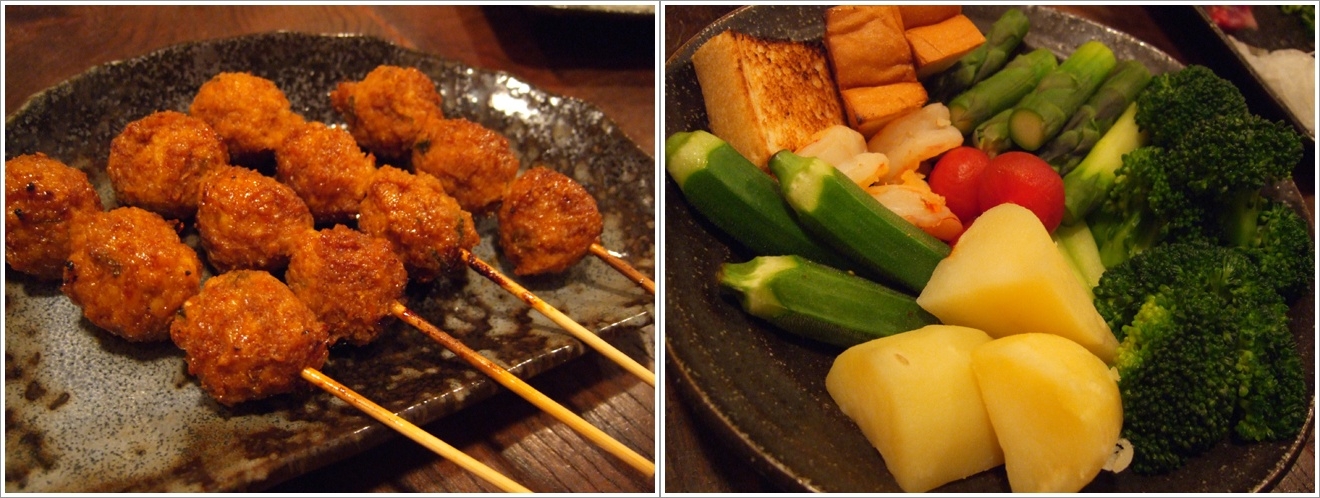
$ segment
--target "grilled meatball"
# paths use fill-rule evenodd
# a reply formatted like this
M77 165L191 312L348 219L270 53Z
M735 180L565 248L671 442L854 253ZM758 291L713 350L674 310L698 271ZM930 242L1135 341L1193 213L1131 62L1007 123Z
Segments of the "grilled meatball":
M446 193L440 181L429 175L423 174L414 175L390 166L385 166L379 169L361 205L358 223L362 231L390 242L394 251L403 262L410 276L421 282L430 282L438 277L460 271L464 265L459 249L470 249L479 242L472 215L462 210L458 203Z
M602 234L602 219L594 199L580 184L559 172L543 167L533 167L511 184L498 213L501 251L515 266L515 274L520 275L561 272L578 262Z
M438 117L425 121L411 159L414 170L434 176L443 183L448 193L455 198L465 210L476 213L488 212L500 200L510 182L514 180L520 167L518 159L504 136L479 124L463 119L446 119Z
M392 320L390 309L393 303L401 301L408 276L402 262L393 252L388 242L340 225L304 238L294 245L285 279L290 289L329 327L331 345L341 340L359 346L369 343L381 334Z
M372 70L359 82L340 82L330 96L332 105L347 123L352 134L360 145L384 159L391 161L402 161L408 158L422 122L430 116L442 116L441 97L430 77L415 68L383 65Z
M219 133L236 163L251 162L253 157L259 157L276 149L292 131L304 123L304 118L291 110L291 105L285 94L271 81L248 73L234 72L223 72L216 75L197 90L188 113L203 120Z
M159 215L136 207L122 207L81 218L70 227L70 251L64 271L62 292L82 308L84 316L94 324L114 334L134 342L167 340L170 325L179 307L199 290L202 265L195 251L180 241L177 222L168 222Z
M75 217L85 213L95 213L103 210L102 201L90 183L85 173L41 153L14 157L5 162L5 259L14 270L48 280L57 280L61 278L65 261L70 251L69 228Z
M233 166L228 166L209 175L202 183L196 225L209 261L218 271L225 272L237 269L282 270L288 263L288 247L293 240L314 230L313 218L307 206L290 187L250 169Z
M135 206L157 213L168 219L187 219L195 214L199 182L208 171L228 164L229 156L220 136L205 121L174 111L160 111L131 122L112 140L106 169L117 199L121 204Z
M264 271L239 270L208 279L200 293L188 300L170 330L170 336L178 347L184 350L189 373L198 377L203 389L217 401L227 406L293 391L302 385L299 373L307 367L320 369L328 357L327 327L280 281Z
M276 177L295 191L306 203L317 223L325 224L350 222L355 218L361 201L376 169L374 156L361 150L350 133L341 128L333 128L319 122L310 122L290 134L286 140L276 151Z

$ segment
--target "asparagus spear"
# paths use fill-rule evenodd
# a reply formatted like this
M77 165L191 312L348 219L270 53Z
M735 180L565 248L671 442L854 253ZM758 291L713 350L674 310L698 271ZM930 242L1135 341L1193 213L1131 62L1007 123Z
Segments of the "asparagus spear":
M1045 76L1057 68L1057 62L1053 54L1046 49L1041 48L1015 58L1001 70L954 98L948 105L951 122L965 135L970 134L977 125L1005 109L1013 107L1019 100L1032 91Z
M1116 179L1116 172L1122 164L1122 156L1148 143L1147 133L1140 129L1135 120L1138 105L1134 102L1129 104L1125 110L1104 135L1099 139L1085 157L1073 170L1063 177L1065 196L1065 211L1062 223L1069 224L1078 222L1084 219L1103 202Z
M1116 65L1116 58L1112 51L1101 42L1093 40L1082 44L1061 64L1052 72L1040 80L1039 84L1016 105L1009 119L1009 130L1015 144L1028 151L1035 151L1059 132L1071 116L1088 99Z
M975 147L985 152L992 157L1009 149L1013 145L1008 130L1008 119L1012 112L1012 107L1002 111L991 118L983 122L975 128L973 135L973 143Z
M1062 175L1068 174L1113 124L1151 79L1151 73L1141 62L1134 60L1125 60L1118 63L1107 78L1084 105L1076 111L1059 134L1044 146L1038 155L1052 165Z
M1005 12L995 21L986 35L986 41L977 48L960 59L954 66L942 73L929 86L932 101L945 102L1003 68L1022 41L1030 27L1030 22L1026 15L1016 8L1011 8Z

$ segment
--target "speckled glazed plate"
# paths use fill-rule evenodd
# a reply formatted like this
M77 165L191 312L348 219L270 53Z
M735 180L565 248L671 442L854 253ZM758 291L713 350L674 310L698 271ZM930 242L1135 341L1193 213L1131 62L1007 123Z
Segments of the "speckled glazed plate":
M665 180L665 287L682 291L665 296L665 339L669 362L677 369L681 393L695 406L700 417L771 480L788 491L901 492L877 451L828 396L823 381L839 349L798 339L742 312L733 297L721 293L715 277L721 263L746 261L751 255L707 222L687 204L672 179ZM1174 473L1152 477L1104 472L1084 490L1121 493L1158 491L1198 493L1268 489L1280 479L1306 440L1305 431L1294 440L1252 445L1223 444ZM759 6L735 11L698 34L666 62L665 134L707 128L707 117L689 57L703 41L729 28L770 38L818 41L822 34L822 7ZM1088 39L1101 39L1122 58L1137 58L1158 73L1180 66L1165 54L1122 33L1046 8L1022 7L1033 23L1025 45L1048 48L1061 56ZM933 490L948 493L1010 491L1002 466ZM1294 307L1293 322L1303 364L1314 365L1313 304L1307 301ZM965 6L963 11L985 31L1005 7ZM1300 200L1294 184L1285 196Z
M203 491L258 490L375 445L395 433L326 393L312 389L226 409L209 398L186 372L182 352L171 344L129 344L90 325L52 283L38 282L5 268L5 491L12 492ZM6 158L40 151L88 172L109 208L116 205L103 169L111 140L128 122L162 109L185 111L196 89L218 71L247 71L274 81L307 119L341 123L329 105L328 93L338 81L357 80L381 63L417 67L437 82L447 115L465 117L506 134L526 165L544 164L574 177L596 196L605 221L602 244L620 252L644 273L654 273L654 161L597 109L587 103L546 93L510 75L469 67L368 37L273 33L174 46L139 58L103 65L40 93L6 119ZM498 392L499 386L411 328L397 326L371 346L334 348L322 371L416 424L431 421ZM410 292L410 305L427 318L525 379L585 353L583 345L492 283L469 272L468 278ZM520 282L591 330L609 336L653 337L653 297L595 258L587 258L563 274ZM473 252L511 274L493 244L494 219L479 220L482 242Z

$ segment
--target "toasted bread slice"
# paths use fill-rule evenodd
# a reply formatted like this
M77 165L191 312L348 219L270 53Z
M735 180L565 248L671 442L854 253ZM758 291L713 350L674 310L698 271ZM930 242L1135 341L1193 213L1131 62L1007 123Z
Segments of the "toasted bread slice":
M917 82L901 82L887 85L849 89L841 91L849 126L857 130L868 140L873 136L887 123L897 117L921 108L927 103L928 96L923 85Z
M828 9L825 14L825 32L824 39L839 90L862 87L871 87L900 82L911 82L917 80L910 49L904 35L901 16L898 6L839 6Z
M985 37L970 19L960 14L934 24L906 30L905 35L911 49L916 67L917 77L923 79L950 67L958 60L985 42Z
M822 47L798 42L759 39L739 32L727 31L712 38L696 51L692 59L707 111L711 133L723 139L753 163L765 170L770 156L784 149L796 149L808 143L815 132L843 122L842 106Z
M904 29L931 25L961 14L961 5L902 5L898 6L901 16Z

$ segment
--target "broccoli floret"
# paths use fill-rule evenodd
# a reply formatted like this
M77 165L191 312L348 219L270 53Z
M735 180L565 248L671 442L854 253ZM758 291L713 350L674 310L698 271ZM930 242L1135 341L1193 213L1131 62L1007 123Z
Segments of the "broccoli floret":
M1285 302L1291 303L1307 294L1314 275L1314 245L1308 223L1293 207L1278 201L1271 200L1255 191L1240 196L1231 203L1225 205L1222 224L1225 243L1243 249L1255 263L1266 281L1272 283Z
M1179 138L1199 121L1217 116L1247 114L1246 100L1239 90L1227 80L1220 78L1205 66L1189 65L1182 70L1156 75L1137 98L1137 112L1135 119L1140 128L1148 132L1152 145L1167 146Z
M1232 434L1246 441L1274 440L1296 434L1305 418L1309 396L1281 298L1255 269L1253 260L1241 249L1213 245L1203 240L1156 245L1104 273L1095 291L1095 306L1120 340L1116 364L1124 410L1124 436L1134 444L1133 470L1147 474L1168 472Z
M1170 182L1170 153L1158 146L1146 146L1135 149L1122 157L1122 164L1116 172L1114 183L1105 200L1088 219L1105 267L1110 268L1159 243L1180 239L1198 238L1205 215L1203 208L1191 202L1183 188Z
M1301 137L1292 127L1280 121L1274 122L1249 113L1229 116L1219 116L1197 122L1190 128L1191 132L1181 137L1169 148L1168 169L1171 184L1185 189L1197 198L1212 201L1222 200L1241 192L1256 191L1278 180L1288 178L1293 168L1303 157Z

